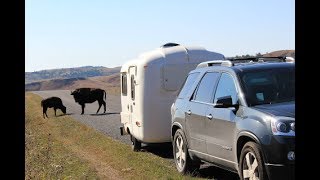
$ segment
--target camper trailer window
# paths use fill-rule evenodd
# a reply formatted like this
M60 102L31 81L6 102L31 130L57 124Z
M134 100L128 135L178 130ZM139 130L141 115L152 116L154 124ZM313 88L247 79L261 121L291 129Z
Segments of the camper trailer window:
M212 96L214 88L215 85L219 76L219 73L217 72L208 72L210 73L206 73L201 80L201 81L197 88L193 97L193 100L200 102L203 102L210 103Z
M196 73L189 74L181 88L183 88L180 91L178 98L181 99L185 98L187 94L188 90L190 90L192 85L193 85L195 81L199 74L198 72Z
M127 94L127 73L122 73L121 84L122 86L121 87L122 95L126 96Z
M131 99L134 100L135 98L135 88L134 79L134 75L131 75L131 83L130 81L131 85Z

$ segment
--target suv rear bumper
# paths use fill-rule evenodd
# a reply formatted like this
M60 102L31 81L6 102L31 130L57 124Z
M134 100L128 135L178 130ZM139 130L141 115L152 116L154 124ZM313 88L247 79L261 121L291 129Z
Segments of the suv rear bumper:
M269 179L276 180L294 180L295 178L295 165L293 164L283 165L285 164L265 164L266 169Z

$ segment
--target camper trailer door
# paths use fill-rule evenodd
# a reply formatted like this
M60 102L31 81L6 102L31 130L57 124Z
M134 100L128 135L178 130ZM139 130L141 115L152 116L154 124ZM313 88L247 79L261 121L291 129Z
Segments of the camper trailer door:
M135 110L136 104L135 99L136 101L136 83L137 67L135 66L130 66L128 70L128 85L129 93L127 97L128 97L129 115L129 123L131 126L131 131L132 134L136 134L135 129L135 122L134 118L136 113Z

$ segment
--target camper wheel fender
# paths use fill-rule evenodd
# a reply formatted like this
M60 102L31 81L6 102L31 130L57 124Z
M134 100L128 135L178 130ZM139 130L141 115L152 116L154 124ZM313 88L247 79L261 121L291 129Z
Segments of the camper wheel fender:
M125 129L128 134L131 135L131 132L129 126L125 126Z
M126 130L129 135L131 134L130 128L128 127L127 126Z

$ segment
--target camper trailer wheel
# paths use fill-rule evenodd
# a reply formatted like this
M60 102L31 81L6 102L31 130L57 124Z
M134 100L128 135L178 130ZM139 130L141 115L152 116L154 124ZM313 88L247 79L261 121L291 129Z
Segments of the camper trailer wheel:
M140 151L141 147L141 142L138 141L134 136L130 135L131 137L132 146L131 146L133 151Z

